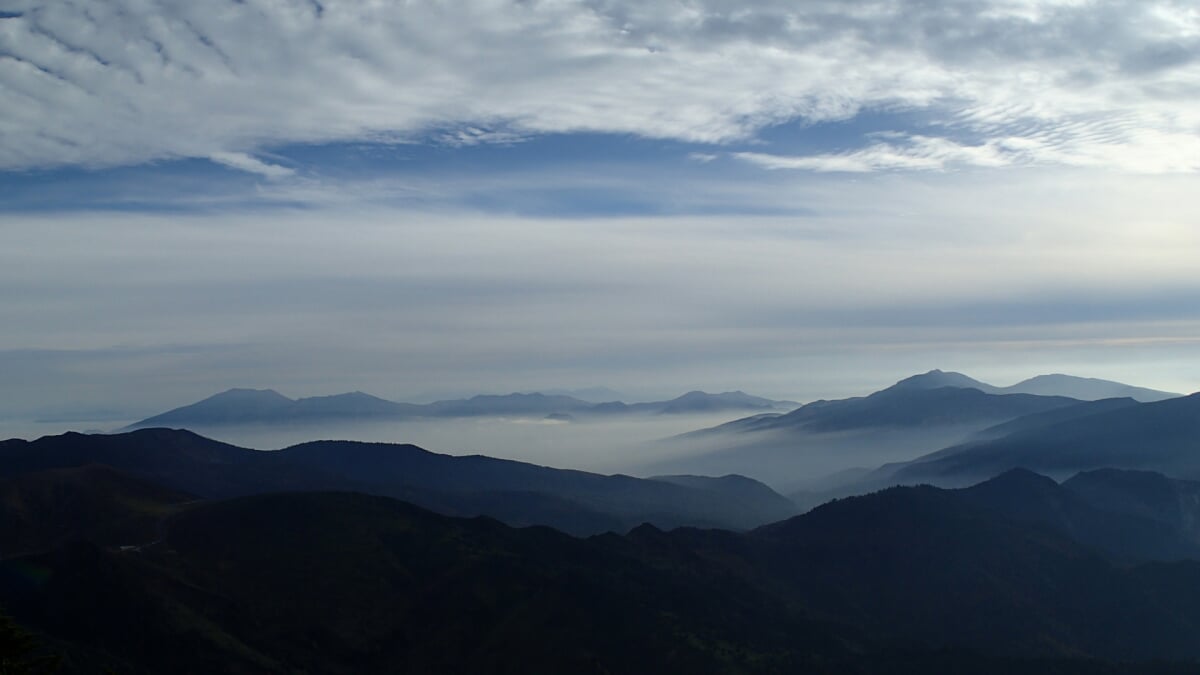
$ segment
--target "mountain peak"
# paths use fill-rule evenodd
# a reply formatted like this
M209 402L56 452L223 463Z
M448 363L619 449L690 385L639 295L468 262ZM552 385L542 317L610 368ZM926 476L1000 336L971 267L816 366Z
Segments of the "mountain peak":
M991 385L981 382L961 373L952 371L943 371L939 369L934 369L925 373L914 375L899 381L888 389L898 390L931 389L948 387L977 389L989 393L994 393L996 388Z
M1012 392L1044 395L1049 393L1067 396L1081 400L1095 400L1125 397L1132 398L1140 402L1152 402L1181 396L1179 394L1140 387L1103 379L1074 376L1060 373L1038 375L1004 389Z
M225 400L254 401L273 401L289 402L293 400L272 389L236 388L231 388L209 397L206 401Z

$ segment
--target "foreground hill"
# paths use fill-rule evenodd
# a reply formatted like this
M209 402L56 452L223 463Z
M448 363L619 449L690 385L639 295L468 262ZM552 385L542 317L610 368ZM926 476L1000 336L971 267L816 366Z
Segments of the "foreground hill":
M1117 560L1135 561L1200 559L1200 483L1174 480L1160 474L1109 469L1079 474L1061 484L1049 478L1024 469L1014 469L992 479L954 492L969 502L1017 521L1043 525Z
M66 542L83 539L106 545L126 545L152 540L163 517L196 497L159 486L106 466L92 465L32 472L0 479L0 558L8 558L49 549Z
M1188 602L1200 585L1200 564L1159 564L1152 568L1119 566L1050 529L1003 517L950 491L907 487L832 503L807 514L744 534L715 530L637 528L629 534L576 539L545 528L512 529L490 519L451 519L390 499L343 493L277 494L195 505L164 521L160 541L122 552L78 543L51 553L0 563L0 603L67 657L67 672L187 672L662 673L1198 672L1197 667L1108 663L1078 659L1193 659L1200 656L1200 604Z
M147 429L122 434L106 435L63 434L29 442L20 440L0 441L0 478L18 476L32 472L103 464L137 478L200 497L217 498L286 491L349 490L402 498L450 515L489 515L516 525L544 524L577 534L624 530L646 521L669 527L684 525L745 529L794 514L792 503L758 482L732 477L687 483L565 470L482 456L460 457L433 453L412 445L326 441L308 443L269 453L227 445L183 430ZM729 490L729 484L754 485L754 489Z

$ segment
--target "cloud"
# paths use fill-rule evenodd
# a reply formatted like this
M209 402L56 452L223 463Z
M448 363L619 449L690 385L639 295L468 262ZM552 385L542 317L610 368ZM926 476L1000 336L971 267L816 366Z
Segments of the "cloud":
M735 153L734 157L768 169L801 169L822 172L866 172L891 169L927 170L941 170L956 164L993 167L1011 165L1020 152L1002 142L993 142L977 146L962 145L947 139L913 135L900 138L893 142L876 143L863 149L845 153L804 156L785 156L748 152Z
M116 386L138 405L155 408L168 391L182 403L231 386L274 386L303 395L360 389L396 399L416 398L434 388L443 396L597 383L664 396L691 388L742 389L802 399L864 393L893 374L980 364L1005 381L1080 364L1081 375L1116 376L1177 391L1196 389L1200 306L1195 264L1200 247L1197 175L1152 176L1036 170L1000 174L895 172L844 177L773 172L755 197L782 209L804 204L809 214L563 218L369 208L347 202L306 209L205 213L0 214L5 243L0 252L0 314L7 320L0 341L0 370L11 375L0 408L29 409L87 396L102 404ZM878 378L847 391L855 377Z
M1195 66L1200 38L1200 16L1183 0L1085 2L1044 0L938 3L904 0L733 3L723 0L641 3L624 0L509 2L502 1L378 3L294 0L200 3L164 0L152 8L133 0L24 3L0 16L0 168L118 165L181 157L224 157L235 167L279 177L284 169L255 158L262 150L287 144L351 141L394 143L432 139L450 143L510 142L536 134L599 132L712 144L749 140L764 127L793 120L810 123L850 119L864 110L909 110L946 131L902 144L885 142L790 162L817 170L928 169L955 164L1059 163L1145 171L1193 171L1200 116L1200 71Z
M295 174L294 170L280 165L270 164L244 153L226 152L219 152L208 155L210 160L220 164L243 171L258 174L270 179L279 179L289 177Z

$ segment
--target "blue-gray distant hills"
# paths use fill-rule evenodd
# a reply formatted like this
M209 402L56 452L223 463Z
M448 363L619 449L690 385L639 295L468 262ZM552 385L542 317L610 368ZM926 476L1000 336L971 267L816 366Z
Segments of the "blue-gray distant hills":
M893 388L904 389L933 389L947 387L976 389L989 394L1028 394L1044 396L1060 396L1086 401L1114 398L1131 398L1140 402L1152 402L1181 396L1181 394L1150 389L1102 379L1080 377L1062 374L1051 374L1039 375L1006 387L1000 387L977 380L961 373L935 370L900 380Z
M814 490L820 499L832 495L827 491L850 482L857 485L850 494L891 485L891 468L873 473L871 468L886 465L893 467L917 457L937 457L935 451L1007 436L1016 432L1129 407L1166 404L1183 399L1177 395L1109 381L1063 375L1042 375L1008 387L997 387L956 372L933 370L904 379L870 395L837 400L817 400L787 412L765 411L717 426L677 436L671 442L698 449L657 462L647 469L656 472L724 473L735 472L761 479L790 495ZM1014 467L1049 468L1048 464L1001 460L952 480L931 480L934 484L956 486L983 479ZM1089 461L1063 467L1061 471L1082 470L1106 465ZM1122 464L1123 468L1164 469L1168 466ZM856 477L872 474L881 480L860 484ZM913 474L913 482L921 482L926 476ZM807 505L815 502L793 496Z
M1200 575L1195 484L1144 473L1105 471L1081 475L1063 483L1019 469L961 491L907 486L842 500L747 531L641 525L626 532L578 539L546 527L511 528L491 518L454 518L374 493L304 491L304 480L337 475L347 483L396 477L445 489L510 486L521 477L482 461L451 467L411 446L312 444L281 453L240 450L181 431L146 430L119 436L68 435L0 444L0 607L65 658L61 673L320 672L725 674L818 673L1095 673L1196 673L1200 650ZM675 476L638 485L618 480L602 491L623 502L658 491L660 505L687 503L689 490L718 504L722 495L745 500L763 489L740 478L707 479ZM243 475L282 481L239 497L216 498L220 481ZM585 493L605 477L543 474L525 465L531 484L558 484ZM0 616L0 631L13 636L12 624ZM168 487L184 479L190 490Z
M1063 376L1043 376L1006 388L994 387L959 373L935 370L904 379L889 387L866 396L835 400L818 400L786 413L762 413L699 432L747 432L788 430L819 433L882 428L913 429L954 426L982 428L1029 415L1077 405L1083 400L1093 400L1084 395L1087 383L1102 382L1091 389L1093 393L1110 390L1137 391L1156 400L1178 396L1164 392L1153 392L1123 384ZM1020 392L1024 384L1038 382L1039 393ZM1059 390L1048 385L1056 382L1063 385ZM1075 392L1079 396L1069 396L1068 391Z
M292 424L310 422L499 416L555 417L565 419L588 415L653 414L662 415L719 412L743 412L788 410L798 405L791 401L778 401L750 395L740 391L716 393L693 391L667 401L628 403L617 401L596 403L569 396L538 393L515 393L504 395L480 395L465 399L444 400L426 404L394 402L361 392L293 399L270 389L248 389L234 388L197 402L168 411L131 424L126 429L161 427L218 426L246 424Z
M1121 399L1083 403L1048 414L1016 419L1002 426L981 433L979 438L955 445L904 463L884 467L875 473L877 480L905 483L926 482L941 485L960 485L1016 467L1023 467L1052 475L1063 475L1107 467L1154 471L1181 478L1200 479L1200 394L1147 403Z

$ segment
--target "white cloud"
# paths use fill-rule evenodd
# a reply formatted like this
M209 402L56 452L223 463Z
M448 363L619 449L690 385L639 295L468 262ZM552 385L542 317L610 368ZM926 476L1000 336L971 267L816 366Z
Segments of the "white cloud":
M289 177L295 174L295 170L282 166L268 163L244 153L228 152L211 153L208 158L217 163L247 172L259 174L270 179L279 179Z
M23 16L0 20L0 168L125 164L172 157L230 157L240 169L283 175L253 155L270 145L347 140L407 140L432 132L451 143L507 142L538 133L596 131L714 143L746 138L765 125L795 119L815 122L850 118L865 108L921 110L948 129L946 138L975 137L974 146L930 139L902 146L881 142L863 151L807 158L814 169L935 168L949 164L1059 163L1147 171L1192 171L1200 122L1200 13L1183 0L1082 2L1038 0L945 3L905 0L730 3L726 0L638 3L619 0L365 3L348 0L259 0L215 4L167 0L150 5L136 0L65 1L22 5Z
M941 170L953 165L962 165L992 167L1006 166L1021 160L1028 152L1028 145L1019 139L1015 144L1007 144L1007 139L976 146L961 144L942 138L914 135L900 137L890 142L875 143L863 149L850 152L804 156L781 156L762 153L743 152L733 154L737 158L770 169L799 169L823 172L867 172L892 169L921 170Z
M1174 379L1129 378L1141 383L1190 392L1200 380L1195 262L1200 254L1198 175L1114 175L1099 170L1034 170L999 174L896 172L845 178L772 172L757 197L770 206L808 205L812 215L562 219L380 209L344 202L321 208L206 214L55 213L1 215L0 293L0 370L11 375L0 408L34 404L70 398L90 381L101 403L116 385L154 407L160 386L180 392L181 403L233 385L275 386L311 394L360 389L403 400L436 386L445 394L603 383L641 388L742 388L810 398L832 394L819 383L983 362L1010 382L1033 374L1031 362L1059 371L1086 350L1096 358L1081 374L1105 376L1101 368L1162 360L1156 372L1179 371ZM33 357L42 350L62 350L79 358ZM92 354L123 346L119 362Z

